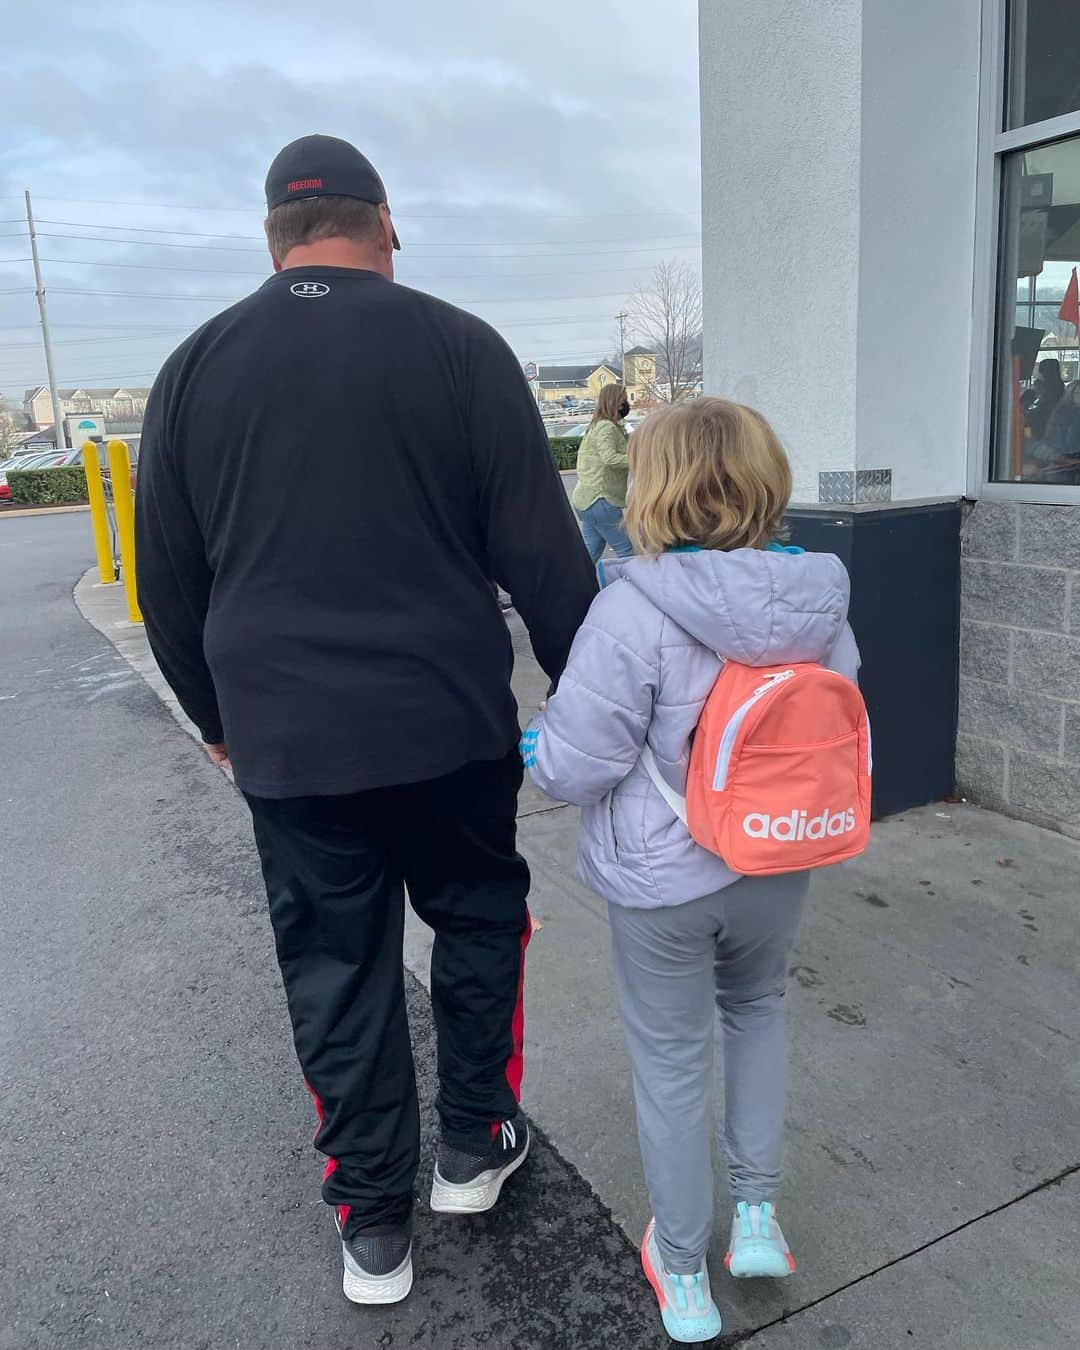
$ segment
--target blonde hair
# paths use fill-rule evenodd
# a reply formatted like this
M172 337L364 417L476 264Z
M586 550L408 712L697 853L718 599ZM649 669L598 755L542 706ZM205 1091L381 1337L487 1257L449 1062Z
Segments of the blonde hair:
M744 547L759 548L784 535L781 521L792 491L791 468L780 442L765 418L753 409L723 399L703 397L688 403L675 405L651 415L629 439L631 486L624 525L639 553L658 554L681 544L725 551Z
M620 410L626 395L624 386L618 383L612 383L603 386L600 390L597 399L597 407L589 425L590 429L602 421L621 422Z

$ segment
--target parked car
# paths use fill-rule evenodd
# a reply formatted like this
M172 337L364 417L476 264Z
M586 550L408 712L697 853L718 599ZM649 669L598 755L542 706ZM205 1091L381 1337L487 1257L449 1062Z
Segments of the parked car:
M0 500L10 500L11 492L7 479L7 475L10 471L38 467L37 461L45 456L39 449L31 452L16 453L0 465ZM55 450L46 453L56 454Z
M10 500L11 490L7 480L7 474L13 470L41 469L81 465L83 461L81 448L70 447L63 449L39 449L14 455L0 466L0 500ZM134 466L137 461L137 452L132 452L133 474L132 481L134 486ZM103 467L107 467L106 455L102 453L101 458Z

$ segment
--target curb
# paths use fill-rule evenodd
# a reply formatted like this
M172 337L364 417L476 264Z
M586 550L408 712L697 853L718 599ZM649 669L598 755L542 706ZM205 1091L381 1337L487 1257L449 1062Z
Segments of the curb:
M88 504L71 505L32 507L17 509L6 508L0 509L0 520L7 518L23 518L72 513L89 512L90 508Z

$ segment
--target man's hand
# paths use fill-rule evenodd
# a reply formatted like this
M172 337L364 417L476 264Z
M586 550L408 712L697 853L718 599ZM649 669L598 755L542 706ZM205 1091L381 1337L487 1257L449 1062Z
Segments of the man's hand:
M205 743L205 749L209 757L214 764L232 773L232 767L225 742L218 743Z

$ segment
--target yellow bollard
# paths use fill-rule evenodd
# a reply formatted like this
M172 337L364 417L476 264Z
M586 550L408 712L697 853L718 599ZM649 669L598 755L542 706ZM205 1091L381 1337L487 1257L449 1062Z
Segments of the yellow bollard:
M127 601L129 617L132 623L142 623L142 617L137 598L134 527L134 495L131 488L129 448L123 440L111 440L108 446L108 451L121 564L121 573Z
M91 519L101 584L115 584L116 576L99 459L97 449L93 442L87 441L82 450L91 515Z

